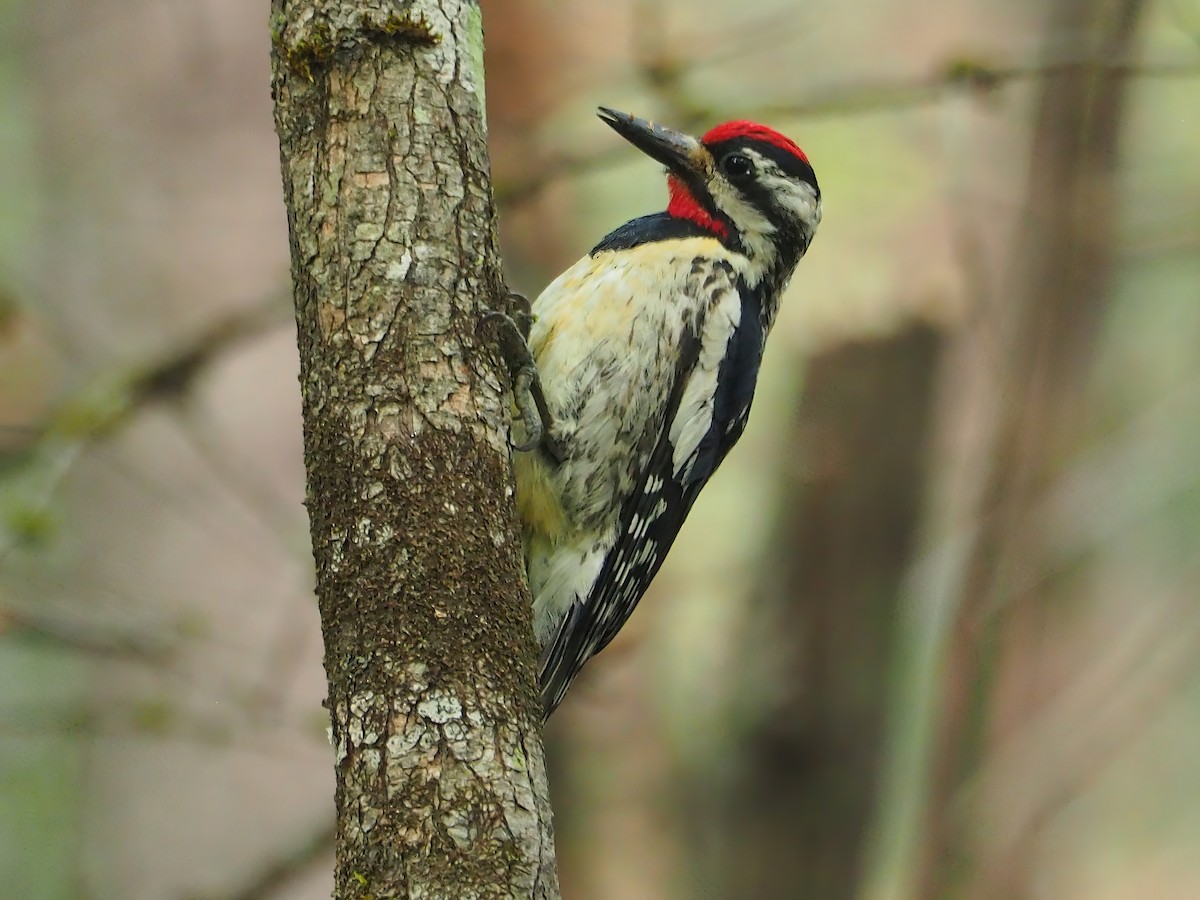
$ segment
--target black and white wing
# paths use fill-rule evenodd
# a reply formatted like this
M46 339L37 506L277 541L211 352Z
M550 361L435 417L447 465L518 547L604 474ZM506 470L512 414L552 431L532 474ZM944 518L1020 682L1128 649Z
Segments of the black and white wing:
M754 297L746 291L728 261L698 259L692 268L695 288L710 299L694 322L686 328L678 349L678 375L662 412L649 426L658 431L651 455L638 474L632 492L623 503L616 535L589 593L572 604L554 638L542 650L540 683L545 715L549 717L586 661L606 646L624 624L651 583L700 492L744 430L755 386L765 338Z

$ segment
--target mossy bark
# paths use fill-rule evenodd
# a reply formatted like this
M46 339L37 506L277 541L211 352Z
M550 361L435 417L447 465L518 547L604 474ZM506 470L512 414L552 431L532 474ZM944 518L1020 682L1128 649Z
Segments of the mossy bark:
M514 509L503 389L477 327L481 311L498 303L502 287L485 141L479 8L461 0L398 3L381 0L272 0L273 88L290 232L303 399L308 494L336 767L338 828L336 898L558 897L550 812L534 680L535 654Z

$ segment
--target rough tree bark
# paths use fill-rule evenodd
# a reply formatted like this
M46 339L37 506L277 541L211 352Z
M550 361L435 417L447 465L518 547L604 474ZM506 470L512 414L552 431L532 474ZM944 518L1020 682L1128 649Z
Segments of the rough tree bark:
M482 19L478 6L463 0L272 0L273 88L290 233L304 412L307 495L323 632L336 771L337 839L335 897L557 898L550 811L533 673L535 657L512 492L502 387L478 334L478 316L503 294L483 124Z

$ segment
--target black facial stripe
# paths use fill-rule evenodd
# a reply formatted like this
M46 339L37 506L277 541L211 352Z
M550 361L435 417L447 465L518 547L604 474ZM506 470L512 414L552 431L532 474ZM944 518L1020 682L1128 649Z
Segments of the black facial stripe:
M709 149L716 158L720 159L730 152L738 150L750 150L775 163L783 174L804 181L813 187L819 200L820 192L813 167L793 154L773 144L759 140L741 138L713 144Z
M797 233L794 212L780 208L777 204L778 199L762 179L756 179L736 186L745 200L766 217L780 235L790 235ZM779 178L781 173L771 172L767 173ZM819 192L816 197L819 201Z
M752 181L738 187L746 201L755 207L771 223L775 230L771 240L778 255L767 280L775 279L778 273L792 271L799 259L807 249L810 235L806 235L798 221L777 207L768 189L758 181Z

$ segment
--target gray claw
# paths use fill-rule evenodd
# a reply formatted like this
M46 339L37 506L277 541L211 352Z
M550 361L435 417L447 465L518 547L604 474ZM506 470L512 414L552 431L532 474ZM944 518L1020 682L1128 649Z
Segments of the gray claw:
M538 447L547 431L540 416L540 410L534 395L534 385L541 391L536 366L521 366L513 377L512 388L515 403L521 416L527 438L524 443L513 445L514 449L520 452L532 451Z
M557 460L563 459L561 445L552 436L554 422L546 400L535 361L528 347L527 341L533 318L527 301L522 295L510 294L510 303L518 308L513 315L498 311L487 312L480 323L495 327L498 338L498 347L509 369L514 402L520 415L527 437L526 442L512 445L518 452L528 452L542 445Z

